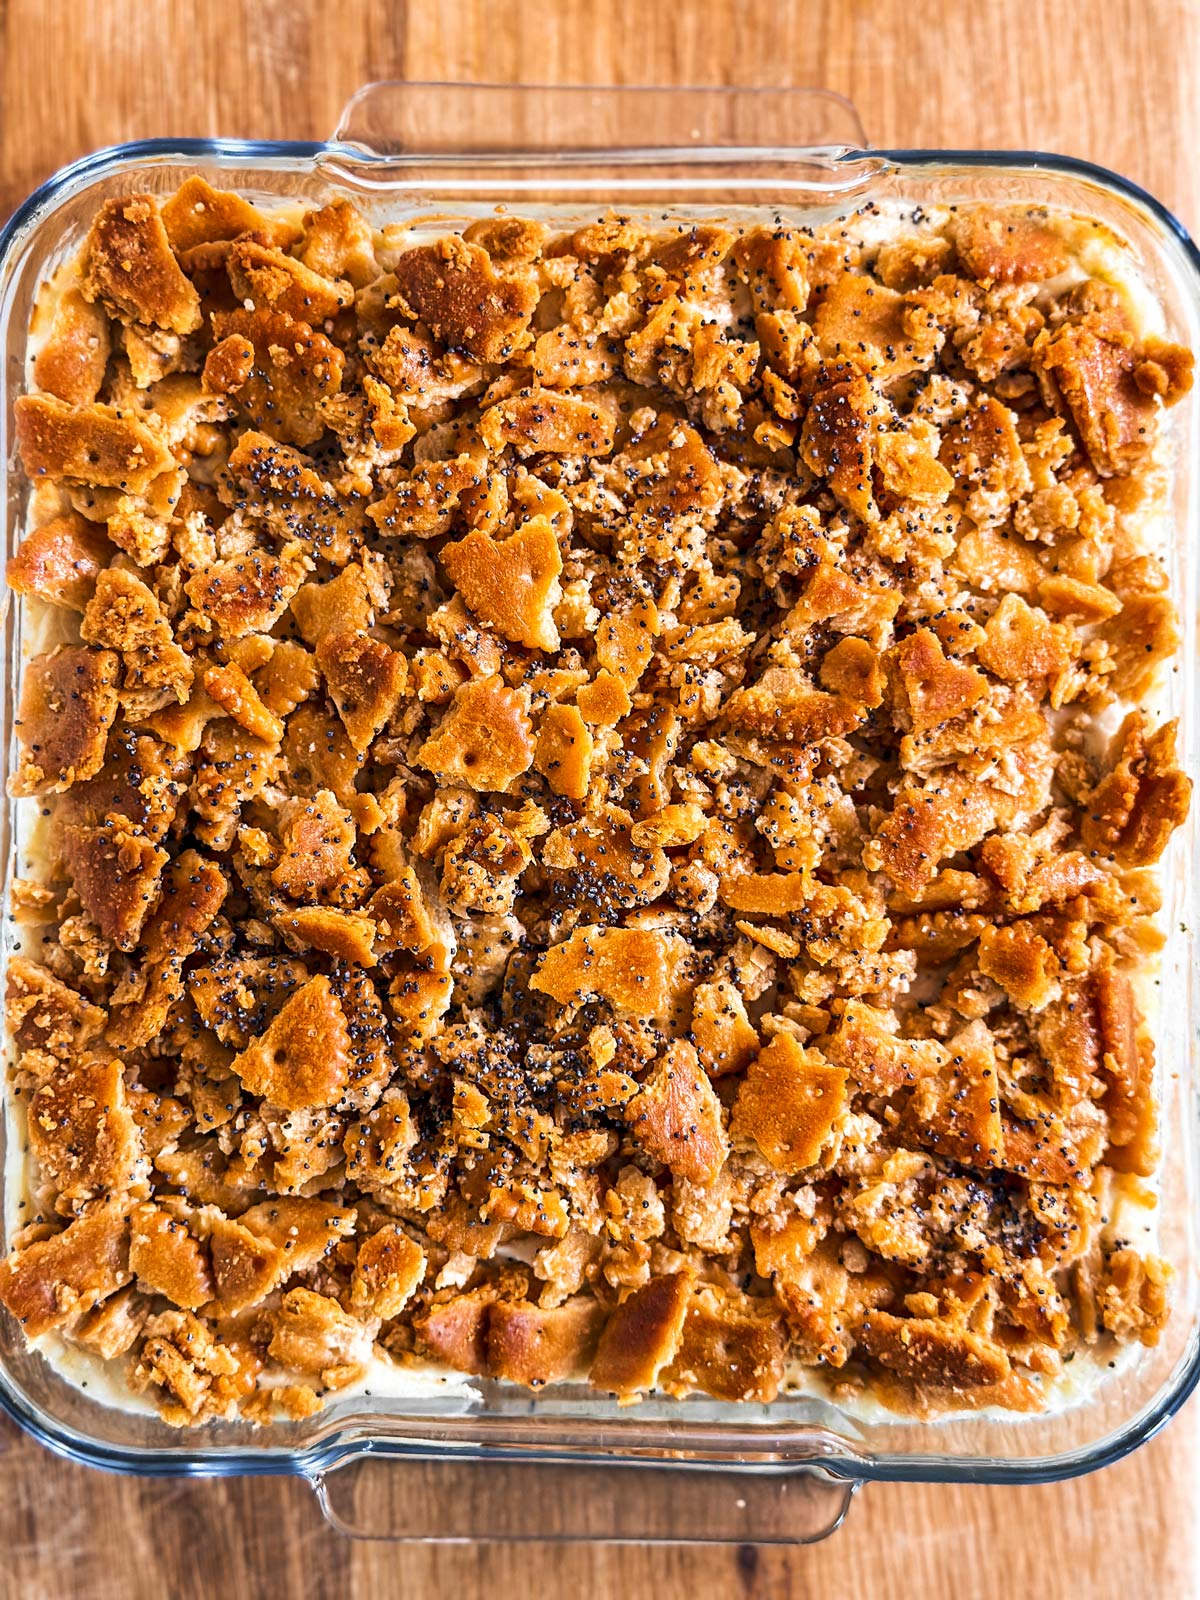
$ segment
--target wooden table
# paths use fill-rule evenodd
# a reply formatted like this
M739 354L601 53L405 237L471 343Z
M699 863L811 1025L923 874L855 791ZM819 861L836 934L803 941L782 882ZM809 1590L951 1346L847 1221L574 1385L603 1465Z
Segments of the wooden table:
M371 78L824 84L853 97L876 144L1042 148L1078 154L1125 172L1200 226L1200 10L1188 0L718 0L446 0L406 5L400 0L0 0L0 216L63 162L97 146L152 134L326 137L348 93ZM960 1596L1189 1596L1197 1592L1197 1405L1132 1460L1090 1479L1039 1489L871 1487L834 1540L807 1550L416 1549L350 1543L323 1527L306 1487L294 1481L136 1482L95 1475L56 1460L6 1426L0 1426L0 1596L34 1600L321 1596L453 1595L460 1600L496 1595L687 1596Z

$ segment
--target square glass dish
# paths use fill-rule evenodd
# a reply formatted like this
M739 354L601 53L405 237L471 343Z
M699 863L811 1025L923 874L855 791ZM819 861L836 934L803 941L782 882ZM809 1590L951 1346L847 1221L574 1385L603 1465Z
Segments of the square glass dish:
M623 1406L568 1384L531 1396L484 1380L417 1399L350 1394L309 1419L259 1430L224 1422L183 1434L148 1413L112 1409L70 1384L25 1343L13 1319L0 1317L0 1405L43 1443L87 1464L141 1474L299 1473L317 1485L326 1514L345 1529L370 1525L396 1536L802 1541L836 1527L857 1484L875 1479L1030 1483L1090 1471L1134 1449L1172 1417L1200 1377L1200 1159L1195 1052L1200 975L1189 932L1196 918L1197 807L1164 862L1163 1009L1157 1036L1163 1133L1159 1249L1175 1266L1174 1310L1161 1340L1071 1409L1017 1419L988 1411L934 1423L901 1417L866 1421L812 1395L783 1396L770 1405L724 1404L700 1397ZM19 538L28 486L13 465L12 404L24 386L31 315L38 286L76 249L101 201L134 188L167 194L194 173L264 204L320 205L345 196L374 220L431 216L450 227L508 206L568 228L613 206L657 215L826 220L873 200L914 206L978 201L1043 204L1096 217L1129 242L1170 337L1200 348L1200 256L1181 225L1154 199L1111 173L1068 158L1019 152L869 151L854 109L834 95L808 90L565 89L383 84L359 92L329 143L152 140L100 152L66 168L37 190L0 231L0 330L4 351L0 473L8 556ZM1197 776L1197 525L1200 520L1200 409L1193 401L1176 413L1168 572L1181 617L1181 670L1170 675L1163 714L1180 718L1182 767ZM6 608L5 777L13 769L13 723L22 653L20 616ZM613 1472L617 1464L685 1468L670 1496L646 1497L637 1471ZM0 812L5 875L5 949L15 849L11 801ZM477 1464L478 1489L461 1494L465 1464ZM571 1465L568 1488L536 1482ZM394 1456L410 1463L402 1472L377 1468Z

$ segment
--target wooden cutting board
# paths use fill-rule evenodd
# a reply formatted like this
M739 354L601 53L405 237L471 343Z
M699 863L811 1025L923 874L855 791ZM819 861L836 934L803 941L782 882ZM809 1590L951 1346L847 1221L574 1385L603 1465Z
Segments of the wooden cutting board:
M327 137L348 94L377 78L828 85L853 98L875 144L1046 149L1077 154L1122 171L1157 194L1194 228L1200 223L1200 11L1188 0L700 0L460 0L406 5L400 0L0 0L0 217L60 164L98 146L150 135ZM457 1600L518 1596L728 1596L979 1597L1187 1597L1197 1593L1197 1405L1133 1459L1087 1480L1035 1489L873 1486L859 1497L844 1528L824 1545L801 1550L476 1547L433 1549L351 1543L323 1527L307 1487L295 1481L140 1482L103 1476L63 1463L0 1423L0 1600L167 1600L336 1595L341 1600L450 1593ZM668 1480L646 1492L670 1495Z

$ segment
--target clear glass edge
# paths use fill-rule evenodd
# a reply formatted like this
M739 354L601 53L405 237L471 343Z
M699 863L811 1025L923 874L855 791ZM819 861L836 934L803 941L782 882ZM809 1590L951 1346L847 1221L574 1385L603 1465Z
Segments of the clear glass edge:
M960 1482L1029 1485L1060 1481L1110 1466L1153 1438L1175 1416L1200 1382L1200 1321L1175 1367L1153 1399L1123 1426L1098 1441L1058 1455L1009 1461L999 1459L856 1454L844 1439L816 1426L783 1443L762 1434L731 1456L732 1441L719 1449L673 1450L670 1457L630 1454L625 1461L612 1449L449 1441L374 1436L360 1424L351 1424L307 1449L166 1450L129 1448L103 1443L49 1420L16 1389L0 1363L0 1408L22 1429L61 1457L101 1470L133 1476L300 1476L317 1489L327 1475L362 1458L493 1460L527 1459L566 1465L574 1463L758 1471L768 1465L780 1472L804 1471L841 1482ZM23 237L80 186L151 160L181 165L207 160L259 164L286 169L299 162L313 162L332 175L357 168L460 167L463 155L383 154L340 142L155 138L108 146L66 165L37 187L0 228L0 300ZM837 173L855 165L864 179L882 172L960 167L1022 168L1089 180L1140 209L1170 237L1191 276L1196 303L1200 307L1200 250L1180 219L1150 192L1110 169L1076 157L1033 150L875 149L721 146L644 152L692 164L732 162L748 157L829 168L834 195L859 186L856 179L839 183ZM631 152L623 146L610 154L627 161ZM587 162L602 159L604 150L588 150ZM595 1429L583 1418L580 1432Z
M633 104L641 110L659 100L669 100L674 109L686 103L694 109L726 106L737 101L752 105L757 113L770 104L787 104L791 127L802 121L805 137L794 141L798 148L833 144L864 150L869 142L857 105L847 96L821 85L672 85L661 83L614 85L581 83L516 85L495 81L407 81L398 78L365 82L346 102L331 140L376 155L387 155L363 138L374 131L372 113L383 120L389 139L399 138L410 106L435 95L442 103L449 97L475 112L498 100L519 98L543 104ZM422 128L423 154L429 154L430 133ZM744 153L746 142L736 139L729 142ZM689 149L695 141L694 130L689 126ZM489 123L489 139L494 141L494 123ZM838 138L816 137L820 135L839 134ZM665 147L660 141L654 148L659 152Z

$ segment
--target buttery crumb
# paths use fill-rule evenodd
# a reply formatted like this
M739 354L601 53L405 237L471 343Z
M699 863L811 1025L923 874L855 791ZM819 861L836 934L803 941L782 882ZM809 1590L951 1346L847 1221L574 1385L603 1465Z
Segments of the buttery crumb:
M29 1108L29 1216L0 1269L0 1299L32 1339L52 1330L109 1362L175 1424L306 1417L385 1357L541 1387L573 1377L629 1402L650 1391L769 1402L800 1368L899 1408L1040 1407L1061 1367L1098 1339L1155 1342L1168 1312L1169 1267L1104 1232L1113 1197L1157 1168L1154 1056L1134 985L1159 944L1157 863L1190 802L1174 734L1137 707L1178 648L1177 616L1136 514L1162 487L1164 414L1191 386L1191 353L1141 332L1120 292L1086 271L1089 223L1037 209L972 207L875 228L600 218L567 234L507 214L434 238L379 232L345 200L288 220L192 177L174 196L109 199L66 272L15 428L38 514L7 575L32 612L56 607L70 637L25 666L14 793L45 809L49 848L11 896L19 947L6 972L13 1092Z

